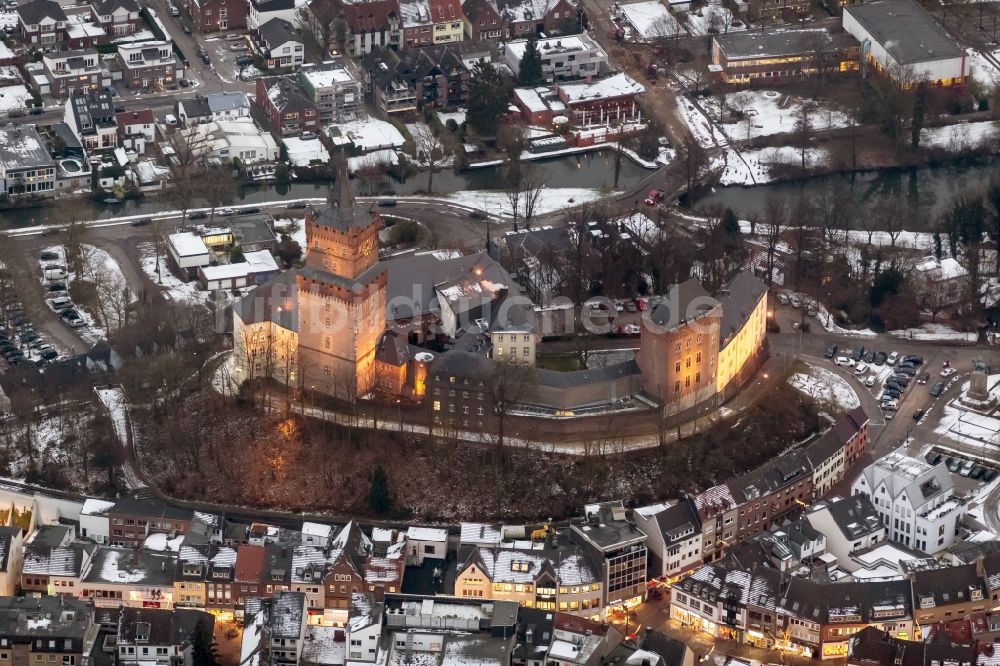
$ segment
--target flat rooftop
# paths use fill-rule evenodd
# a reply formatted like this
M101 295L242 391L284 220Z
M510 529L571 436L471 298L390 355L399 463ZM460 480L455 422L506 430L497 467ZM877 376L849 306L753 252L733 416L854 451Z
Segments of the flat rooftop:
M881 0L873 3L848 6L844 8L845 14L850 14L892 57L898 64L905 65L961 57L965 52L939 23L925 10L913 0Z
M858 46L857 40L849 33L831 33L824 29L806 29L767 33L760 33L748 31L714 36L714 40L729 60L736 59L802 55L815 53L818 47L828 50L844 49Z

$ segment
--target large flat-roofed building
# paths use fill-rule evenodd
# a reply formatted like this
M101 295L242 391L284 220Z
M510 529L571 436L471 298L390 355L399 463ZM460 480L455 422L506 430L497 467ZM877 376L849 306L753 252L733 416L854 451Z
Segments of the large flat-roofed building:
M842 20L844 29L861 43L862 58L877 70L884 72L898 83L909 85L926 82L941 86L965 84L970 70L967 53L928 12L912 0L881 0L877 2L845 7Z
M46 146L35 127L30 125L9 125L0 129L0 194L13 195L52 195L55 186L56 174L55 163L50 155Z
M858 70L859 43L848 33L831 33L823 28L771 33L743 32L714 36L712 42L712 63L722 81L733 84L753 83L762 80L770 82L795 79L821 72L845 72Z

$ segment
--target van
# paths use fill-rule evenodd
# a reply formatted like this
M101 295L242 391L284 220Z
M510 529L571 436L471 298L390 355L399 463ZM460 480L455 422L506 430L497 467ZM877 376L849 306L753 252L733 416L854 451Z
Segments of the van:
M177 118L172 114L167 114L165 117L165 121L167 125L172 126L177 126L178 122Z
M46 270L43 276L45 280L50 282L57 281L62 281L66 279L67 275L65 271L60 269L53 269L51 270Z

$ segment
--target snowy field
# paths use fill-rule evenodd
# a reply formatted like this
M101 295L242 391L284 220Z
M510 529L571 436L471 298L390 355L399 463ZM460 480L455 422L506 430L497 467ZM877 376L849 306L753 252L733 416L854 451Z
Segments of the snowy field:
M460 108L455 111L451 112L437 111L437 115L442 125L446 125L448 120L454 120L460 127L466 120L467 109Z
M587 188L544 188L535 206L533 214L540 215L561 210L570 205L578 205L616 194L602 190ZM503 191L474 190L459 192L448 195L447 199L455 203L480 209L492 215L512 215L511 205ZM521 216L523 209L518 211Z
M159 257L159 276L157 272L157 258L152 244L146 243L137 246L141 253L141 268L154 284L160 285L165 291L167 296L175 302L206 302L210 297L210 293L197 290L197 282L183 282L171 272L167 265L167 258L164 254Z
M355 173L369 167L381 167L399 164L399 159L397 151L393 149L384 149L371 152L364 155L347 158L349 173Z
M785 165L800 166L802 157L799 149L791 146L746 150L738 152L732 149L726 151L725 164L720 176L719 185L751 185L771 182L770 168L775 165ZM805 153L806 168L810 168L824 165L828 155L826 150L821 148L808 148Z
M385 121L373 118L366 118L335 125L345 137L349 138L358 148L365 152L388 148L399 148L404 144L405 140L402 134L391 124Z
M676 97L679 113L695 139L701 147L706 148L713 147L717 145L727 145L728 141L724 134L712 123L710 123L703 113L688 99L681 94ZM702 98L700 102L711 98Z
M993 65L980 53L974 49L967 49L969 56L969 64L970 72L975 79L984 85L985 89L990 89L1000 83L1000 71ZM993 54L995 55L1000 52L999 50Z
M31 94L23 84L19 85L0 87L0 112L4 112L21 109L25 108L25 102L31 98Z
M107 410L111 419L115 433L119 440L124 446L128 446L129 442L128 435L128 425L127 402L123 390L119 387L95 389L100 400Z
M809 396L822 405L831 405L843 411L848 411L860 406L860 400L857 394L847 381L831 370L815 366L809 366L808 373L795 373L789 378L788 383L801 392Z
M964 123L924 129L921 133L921 145L925 147L941 148L955 152L977 148L996 139L997 124L993 120L973 123Z
M747 29L746 24L741 22L737 25L737 20L729 9L723 6L719 0L709 0L708 5L700 10L700 14L693 12L688 13L686 26L690 34L694 36L706 36L712 34L743 31Z
M294 166L301 167L309 166L312 162L328 163L330 159L330 154L322 142L317 139L308 140L304 140L299 137L290 137L282 140L285 146L290 160Z
M712 101L711 111L717 119L723 117L723 107L743 112L747 118L735 123L728 123L722 126L731 140L746 140L751 138L793 132L799 115L806 100L770 90L763 91L745 91L727 94L723 101L713 98L708 98ZM849 126L850 120L848 116L838 109L831 107L818 107L808 115L810 125L815 131ZM709 101L702 104L709 111Z
M890 335L911 340L928 341L943 341L975 343L978 338L977 333L956 331L942 324L927 323L917 328L889 331Z

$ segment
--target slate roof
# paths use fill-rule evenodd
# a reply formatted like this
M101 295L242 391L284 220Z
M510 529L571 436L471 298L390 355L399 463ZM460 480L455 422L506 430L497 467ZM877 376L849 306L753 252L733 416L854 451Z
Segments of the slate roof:
M971 594L973 590L979 590L985 599L989 599L983 580L977 573L977 568L975 564L968 564L958 566L941 568L925 571L919 571L911 573L913 600L914 607L920 608L922 598L929 596L933 598L935 606L946 606L950 604L963 603L971 600Z
M468 352L453 350L437 356L430 368L431 375L440 374L446 376L466 377L483 380L488 380L495 368L496 362L484 355Z
M721 322L719 338L720 347L742 328L759 301L767 293L767 286L750 272L744 271L735 276L731 282L723 288L717 298L722 307L723 316Z
M118 625L117 644L134 645L138 643L137 636L140 631L146 637L145 644L160 646L187 646L198 622L202 621L210 634L214 626L214 616L203 611L192 609L175 609L171 610L123 607L121 611Z
M99 16L112 15L116 9L120 8L124 9L130 13L138 13L140 9L139 5L133 0L100 0L92 5Z
M665 296L656 299L653 305L644 314L654 323L658 325L673 328L689 320L702 315L718 306L718 301L712 298L697 279L691 278L683 283L672 285Z
M616 364L597 368L569 371L556 371L543 368L534 368L533 373L533 383L539 386L559 388L568 388L605 382L623 377L642 374L635 359Z
M434 312L438 308L434 302L437 297L435 287L473 274L478 270L478 277L494 283L514 287L514 281L504 269L484 252L455 256L434 252L422 252L381 262L388 278L386 303L412 303L414 308L388 312L386 317L391 320L420 316Z
M874 532L885 529L878 512L867 495L857 494L834 501L825 507L846 540L854 541Z
M266 95L270 103L280 113L299 112L314 108L314 103L306 94L301 84L297 78L285 76L274 76L270 77L261 77ZM273 19L270 23L281 19Z
M0 571L6 572L10 563L11 547L13 539L21 534L21 529L17 527L7 526L2 526L0 529Z
M272 321L287 330L298 331L297 287L295 278L297 271L289 269L264 284L258 286L233 304L234 311L244 323L260 323L266 321Z
M837 621L847 624L865 624L878 621L875 612L891 612L893 608L898 610L897 618L912 617L909 580L820 583L800 578L791 578L780 597L777 605L780 612L812 622L823 624Z
M81 600L70 596L55 595L42 597L22 596L0 597L0 635L16 643L29 643L32 639L45 637L82 639L91 629L93 610L88 600Z
M545 574L549 574L550 580L564 586L575 586L599 582L600 578L590 565L584 553L577 545L563 544L555 547L545 544L538 545L527 542L507 542L494 547L471 545L461 547L458 559L458 573L462 572L474 563L494 583L533 583Z
M67 21L67 16L58 2L51 0L31 0L30 2L20 5L17 10L19 16L24 24L28 25L37 24L46 18L51 18L58 22L63 22Z
M251 4L260 12L267 12L289 10L295 8L295 0L251 0Z
M734 499L740 504L765 496L789 485L811 474L812 469L803 451L792 451L768 462L749 472L726 482Z
M302 38L289 21L279 18L273 18L268 21L259 27L258 32L259 36L268 49L272 50L288 42L302 42Z
M154 500L124 498L118 500L110 511L108 515L134 515L149 518L169 519L189 521L193 518L193 511L177 507Z

